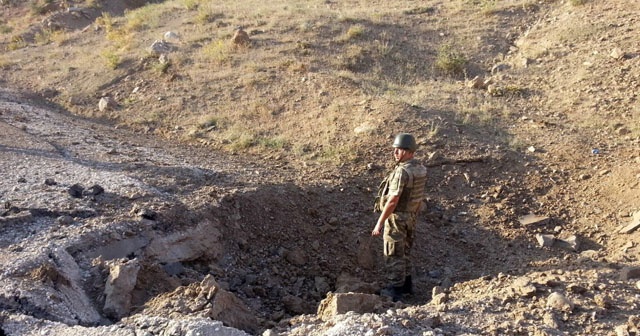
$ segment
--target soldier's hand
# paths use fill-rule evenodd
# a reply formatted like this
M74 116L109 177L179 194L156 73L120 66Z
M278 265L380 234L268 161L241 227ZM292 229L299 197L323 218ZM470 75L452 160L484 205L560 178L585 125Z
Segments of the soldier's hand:
M377 224L376 225L372 231L371 235L373 236L377 236L381 234L382 226L383 225Z

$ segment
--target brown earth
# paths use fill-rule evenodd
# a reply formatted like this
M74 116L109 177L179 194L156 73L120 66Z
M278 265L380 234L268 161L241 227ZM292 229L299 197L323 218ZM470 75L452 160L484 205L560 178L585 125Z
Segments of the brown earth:
M61 8L82 8L82 12L55 10L35 16L26 5L3 3L0 27L13 27L11 34L2 35L0 111L1 199L5 208L0 212L1 316L4 334L126 334L145 330L153 335L176 329L196 331L215 319L253 334L317 335L638 335L638 231L620 232L640 210L640 78L639 3L631 1L426 1L422 3L395 0L382 2L284 1L271 4L219 2L202 23L197 17L206 4L188 10L186 1L165 2L141 8L158 8L159 22L136 29L115 70L106 68L99 53L119 42L105 38L108 28L95 19L108 12L118 19L143 4L132 1L57 4ZM380 240L369 236L377 215L370 211L377 184L391 164L389 142L400 131L416 133L421 145L419 157L429 168L427 208L421 215L414 252L416 292L399 303L360 297L372 305L369 312L315 314L327 291L372 293L382 285ZM125 308L104 289L125 260L139 263ZM437 66L442 45L464 51L464 73L449 74ZM146 49L167 31L178 32L166 69ZM236 25L250 33L251 45L216 49L218 57L206 58L202 50L232 38ZM540 246L537 234L577 240L579 245ZM87 188L98 183L106 192L73 197L69 193L76 182ZM42 33L53 16L59 33L44 43ZM100 97L111 96L118 105L100 112L97 107ZM571 304L553 301L553 293L561 293ZM521 220L526 214L543 218L530 224ZM112 301L118 309L104 309Z

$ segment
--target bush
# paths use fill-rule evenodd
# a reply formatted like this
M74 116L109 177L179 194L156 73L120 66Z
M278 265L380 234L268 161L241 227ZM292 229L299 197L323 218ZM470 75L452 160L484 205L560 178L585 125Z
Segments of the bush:
M460 52L454 49L452 45L448 44L444 44L439 48L435 64L436 69L446 74L451 75L463 75L467 61L466 57Z

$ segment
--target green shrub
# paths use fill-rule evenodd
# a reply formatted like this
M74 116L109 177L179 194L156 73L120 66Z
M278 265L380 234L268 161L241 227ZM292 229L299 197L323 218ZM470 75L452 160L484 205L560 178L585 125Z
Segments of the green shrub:
M446 74L451 75L460 75L464 73L465 67L467 63L467 59L462 53L455 50L451 44L443 44L438 50L435 66L438 70Z

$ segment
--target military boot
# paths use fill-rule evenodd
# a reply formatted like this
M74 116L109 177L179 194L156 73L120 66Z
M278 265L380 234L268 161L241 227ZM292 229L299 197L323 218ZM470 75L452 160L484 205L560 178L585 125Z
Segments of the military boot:
M412 277L413 276L409 275L405 277L405 280L403 286L401 287L402 289L402 293L405 294L410 294L410 295L414 293L414 290L412 281Z
M403 287L401 286L389 286L384 288L380 291L380 295L382 296L386 296L391 298L393 302L396 302L400 300L402 296L403 291Z

